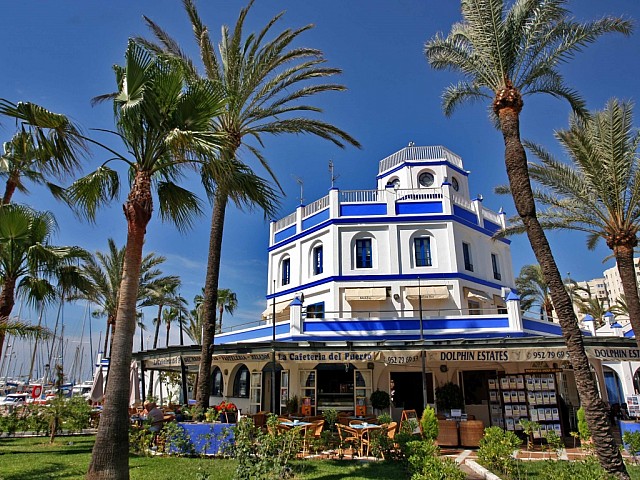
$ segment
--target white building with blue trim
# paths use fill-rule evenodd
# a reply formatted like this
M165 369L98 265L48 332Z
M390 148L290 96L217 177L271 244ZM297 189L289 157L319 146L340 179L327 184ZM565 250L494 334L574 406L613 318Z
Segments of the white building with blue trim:
M375 389L394 393L395 415L402 409L423 409L421 356L426 358L427 401L434 404L434 391L449 381L462 387L466 412L485 424L517 429L518 418L536 418L550 429L568 433L572 427L572 413L579 401L559 325L523 316L515 291L509 240L492 238L505 222L504 214L484 207L481 195L473 195L461 157L442 146L420 147L411 145L381 160L374 187L369 190L330 190L327 195L270 224L269 259L265 310L259 325L216 335L214 344L211 403L230 399L246 412L282 411L290 398L297 397L307 414L317 414L329 408L347 411L373 413L368 399ZM602 363L638 353L634 341L618 337L595 337L585 328L587 351L606 397ZM169 368L181 360L194 371L197 350L173 349L143 352L144 368ZM276 375L272 374L273 354L276 359ZM274 388L277 394L276 406L271 401Z

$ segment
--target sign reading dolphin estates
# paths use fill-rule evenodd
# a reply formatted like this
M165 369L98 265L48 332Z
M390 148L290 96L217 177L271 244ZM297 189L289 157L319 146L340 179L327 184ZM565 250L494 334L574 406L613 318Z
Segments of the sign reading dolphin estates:
M492 362L496 363L511 362L524 362L568 360L569 355L566 347L531 347L527 348L462 349L432 350L425 350L426 362ZM588 346L585 351L590 359L598 359L604 361L640 361L640 349L633 347L602 347ZM376 361L381 361L389 365L402 365L419 363L421 351L417 350L411 351L381 351L376 353Z

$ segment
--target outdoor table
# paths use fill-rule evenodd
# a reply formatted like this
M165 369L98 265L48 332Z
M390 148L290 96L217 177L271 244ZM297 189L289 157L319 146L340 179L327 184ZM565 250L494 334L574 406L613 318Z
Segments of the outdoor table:
M195 453L200 454L210 455L225 454L225 449L234 443L234 437L233 428L235 424L224 423L176 422L184 431L187 437L194 447ZM170 444L169 453L186 453L184 452L178 452L178 449Z
M280 422L280 426L281 425L288 427L307 427L312 424L310 422L306 422L295 420L294 421Z
M306 422L296 420L290 421L280 422L280 426L288 428L286 429L301 427L301 433L303 437L303 454L306 454L307 448L307 441L306 436L308 427L314 425L310 422Z
M350 428L354 429L358 433L360 446L360 455L362 458L363 454L364 444L363 439L363 435L370 430L379 429L383 427L380 425L364 422L366 423L350 425Z

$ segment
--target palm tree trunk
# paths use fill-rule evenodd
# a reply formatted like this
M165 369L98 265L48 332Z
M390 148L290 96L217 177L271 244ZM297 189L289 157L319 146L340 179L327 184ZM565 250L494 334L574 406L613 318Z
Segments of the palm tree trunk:
M120 288L117 314L118 327L114 333L113 349L110 359L110 380L106 386L105 401L87 476L88 480L129 480L128 456L129 452L128 431L129 427L128 406L130 390L129 375L136 324L136 308L144 240L147 225L151 217L153 207L149 172L136 172L132 188L124 208L128 229L125 259L123 269L123 276Z
M7 180L5 186L5 190L2 201L2 205L6 205L10 203L13 195L17 187L18 182L19 178L17 175L11 175Z
M111 316L108 316L107 321L103 350L103 356L104 358L108 357L108 348L110 344L109 341L110 335L111 325L113 322Z
M583 339L572 305L545 234L537 218L535 204L528 171L526 153L521 142L519 127L519 115L522 105L520 93L509 84L503 91L498 93L494 102L494 110L498 116L505 145L505 162L511 190L517 211L525 227L529 241L549 287L553 305L559 320L573 367L578 392L594 442L595 452L601 464L606 471L620 479L629 479L620 451L615 444L604 403L601 399L586 355Z
M170 329L170 323L167 323L166 330L166 338L165 347L168 348L169 339Z
M153 346L154 351L157 347L161 317L162 310L164 305L160 304L158 309L158 313L155 326ZM153 392L154 370L150 370L148 392L147 396L152 396Z
M217 299L224 221L228 198L225 192L218 190L215 195L213 208L208 259L203 306L203 334L201 350L201 356L198 377L198 384L196 402L205 412L209 405L209 400L211 388L211 381L210 377L211 371L212 356L214 349L213 344L215 337L216 321Z
M637 241L634 237L632 242L625 245L619 245L614 247L614 254L617 262L617 266L621 281L627 305L630 322L633 330L636 335L636 342L640 347L640 301L638 293L636 272L633 258L635 245Z
M0 295L0 324L4 324L8 322L10 315L15 304L15 290L16 278L9 277L4 279L4 281ZM5 333L3 329L0 333L0 359L2 355Z

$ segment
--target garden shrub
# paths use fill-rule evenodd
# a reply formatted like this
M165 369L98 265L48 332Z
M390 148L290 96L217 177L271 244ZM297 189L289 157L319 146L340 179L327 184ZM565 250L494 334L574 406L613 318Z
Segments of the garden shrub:
M584 480L613 480L614 476L608 475L600 465L596 458L592 456L588 456L582 460L576 461L552 460L547 460L543 462L543 467L541 470L541 478L553 478L553 480L573 480L577 479Z
M431 407L427 406L424 410L420 421L423 437L428 440L435 440L438 436L439 430L439 426L438 421L435 410Z
M485 433L479 444L478 458L483 465L493 471L509 475L514 471L516 465L516 461L511 454L521 445L521 441L513 431L504 431L501 427L493 426L485 429Z
M170 451L171 453L175 453L179 455L195 455L195 448L185 430L176 422L166 422L161 434L164 439L165 449Z
M263 480L275 478L289 478L292 474L291 463L301 449L302 438L298 429L292 429L288 431L277 431L278 420L276 415L270 414L267 420L268 432L264 433L257 429L250 418L243 417L234 429L235 443L232 452L238 462L236 470L235 478L239 480Z
M411 480L466 480L466 474L460 470L455 461L449 458L443 458L439 456L440 450L438 446L431 440L425 440L421 441L413 441L407 443L407 449L409 466L409 470L411 474Z
M578 426L578 430L581 442L588 442L591 438L591 433L588 426L586 419L584 408L580 407L576 413Z
M636 431L632 432L626 431L622 436L622 438L624 445L627 450L632 456L634 464L638 464L638 453L640 453L640 432Z
M335 424L337 420L338 416L338 411L335 409L327 409L323 411L323 416L325 420L325 425L326 429L333 430L331 431L335 430Z

